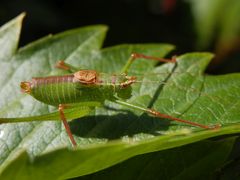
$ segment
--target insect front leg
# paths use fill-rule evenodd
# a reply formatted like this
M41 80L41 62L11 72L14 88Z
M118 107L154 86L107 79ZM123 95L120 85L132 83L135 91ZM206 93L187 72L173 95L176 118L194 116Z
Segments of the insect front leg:
M122 68L121 73L123 73L127 74L129 69L131 65L134 61L134 60L138 59L142 59L155 60L161 62L167 62L174 63L178 62L176 60L176 56L174 56L170 59L161 58L157 57L149 56L142 54L136 53L135 53L131 54L131 55L124 67Z
M75 146L76 148L77 144L73 136L69 125L64 114L64 109L66 106L67 105L59 104L58 111L59 109L60 117L63 123L67 133L71 142L74 148Z
M61 60L57 62L55 66L57 68L65 70L71 73L73 73L80 70L78 69L80 68L78 68L67 63L62 60Z

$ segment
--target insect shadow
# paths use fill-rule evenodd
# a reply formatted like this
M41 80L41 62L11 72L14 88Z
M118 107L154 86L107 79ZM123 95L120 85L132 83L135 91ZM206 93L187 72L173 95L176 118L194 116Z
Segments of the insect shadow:
M73 134L81 137L92 138L105 138L113 140L114 139L118 139L123 136L128 136L132 137L136 134L142 133L156 135L160 135L159 131L168 130L170 123L170 121L166 119L162 119L150 116L144 113L140 116L135 115L132 111L126 111L125 113L119 112L121 113L112 116L107 115L89 116L83 117L79 119L74 120L69 123Z

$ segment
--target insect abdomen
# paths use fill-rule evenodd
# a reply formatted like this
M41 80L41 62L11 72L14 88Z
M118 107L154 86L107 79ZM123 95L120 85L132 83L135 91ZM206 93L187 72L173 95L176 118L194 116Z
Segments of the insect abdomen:
M38 100L47 104L58 106L56 105L60 104L68 104L87 101L103 101L106 99L110 99L112 98L114 93L113 88L112 86L103 84L83 84L74 80L74 76L72 75L66 75L62 76L54 76L43 78L33 78L31 82L30 81L31 87L30 94L35 98Z
M55 105L62 104L72 103L76 101L77 101L77 97L79 97L79 95L77 91L73 82L73 76L71 75L68 75L64 76L55 76L43 78L33 78L31 82L31 95L35 98L47 104Z

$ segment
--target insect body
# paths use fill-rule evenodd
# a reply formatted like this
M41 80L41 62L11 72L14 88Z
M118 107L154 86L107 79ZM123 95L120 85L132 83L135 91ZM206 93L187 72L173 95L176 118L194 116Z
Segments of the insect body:
M170 60L160 58L152 57L140 54L132 54L124 67L119 75L114 74L110 74L100 73L94 70L80 70L76 71L77 68L75 68L61 61L56 66L65 70L76 72L75 73L68 75L33 78L30 82L21 82L20 86L23 92L28 93L36 99L49 105L58 106L60 117L66 129L68 135L73 145L76 146L77 144L72 134L64 114L64 108L68 108L75 107L77 103L84 102L91 102L95 101L102 103L106 100L109 100L127 107L145 112L154 116L162 118L166 118L171 120L180 122L207 129L215 129L219 127L219 125L211 126L204 125L181 119L169 116L169 115L161 113L152 109L142 107L126 102L125 100L131 97L131 85L135 83L137 80L135 76L127 76L127 72L130 66L134 60L138 58L142 58L156 60L166 62L176 63L176 59L174 58Z
M136 78L133 76L129 77L125 75L111 75L103 73L98 73L93 70L81 70L73 74L61 76L55 76L39 78L34 78L29 82L21 82L21 89L25 92L31 95L38 100L47 104L55 106L61 104L69 104L88 101L97 101L102 102L107 99L110 100L114 100L125 89L130 89L131 87L130 85L135 82ZM128 91L128 95L124 95L130 97L130 91Z

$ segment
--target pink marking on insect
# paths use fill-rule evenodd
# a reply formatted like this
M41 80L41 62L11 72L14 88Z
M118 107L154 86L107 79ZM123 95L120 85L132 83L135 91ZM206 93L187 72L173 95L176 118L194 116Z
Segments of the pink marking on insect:
M69 79L73 79L74 75L66 75L62 76L56 76L42 77L38 77L32 78L32 82L34 87L39 85L46 84L50 84L58 82L56 81L61 82L68 82L69 80L67 79L71 78Z
M125 88L136 82L137 78L134 76L126 76L126 79L128 79L124 82L120 83L120 87L123 88Z
M116 82L116 75L114 75L116 74L112 75L112 76L111 82L114 86Z

